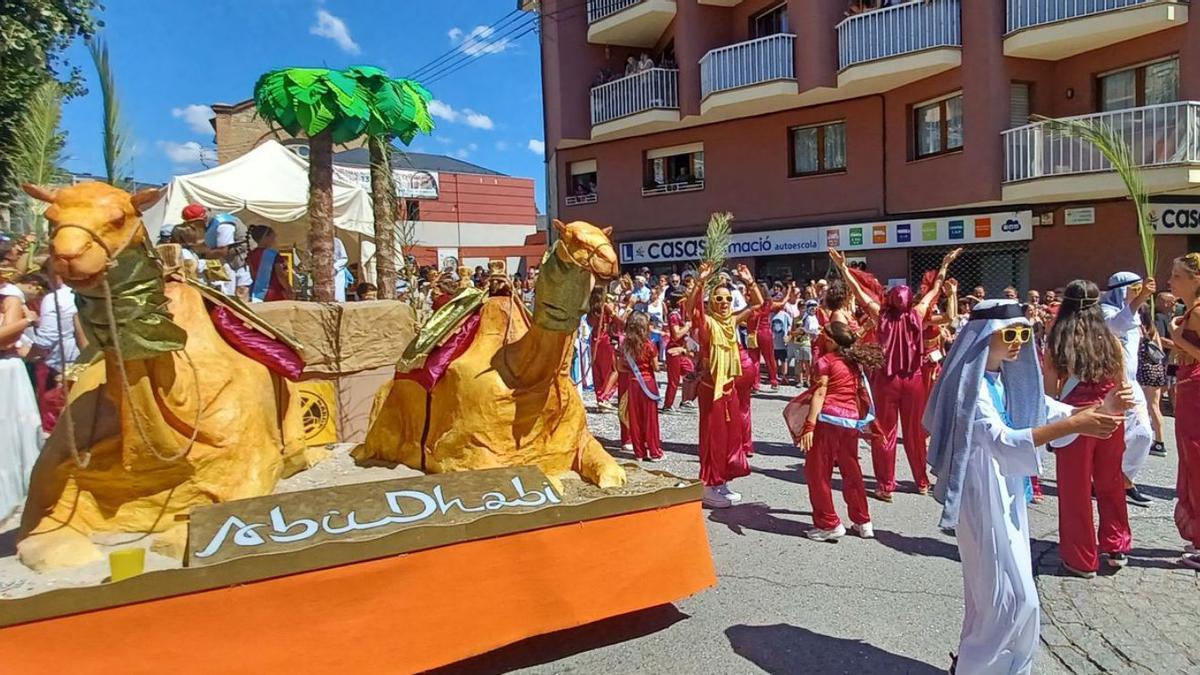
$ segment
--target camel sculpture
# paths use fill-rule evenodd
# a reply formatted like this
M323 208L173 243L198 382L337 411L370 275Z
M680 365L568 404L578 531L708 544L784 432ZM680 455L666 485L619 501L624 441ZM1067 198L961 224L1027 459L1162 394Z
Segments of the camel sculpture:
M578 220L567 225L553 221L560 238L544 258L536 284L535 306L532 318L516 296L499 294L483 299L483 292L467 289L432 317L413 344L429 343L430 330L442 332L437 347L413 362L402 361L372 424L364 444L353 451L355 459L400 463L430 474L518 465L536 465L561 489L560 477L572 469L587 481L604 488L624 485L625 473L588 430L583 402L569 374L575 335L595 278L613 279L618 271L617 258L606 230Z
M149 189L132 194L103 183L86 183L54 190L25 185L26 193L50 205L45 214L51 225L53 270L76 291L81 321L90 343L103 349L103 360L86 369L71 393L73 425L60 422L33 471L17 551L24 564L43 570L83 564L101 557L90 536L100 533L157 533L154 550L180 556L186 539L186 515L192 507L270 494L281 476L307 467L298 397L291 394L290 383L233 347L215 326L212 312L220 306L270 334L270 328L179 275L164 276L163 262L149 248L140 212L160 198L161 190Z

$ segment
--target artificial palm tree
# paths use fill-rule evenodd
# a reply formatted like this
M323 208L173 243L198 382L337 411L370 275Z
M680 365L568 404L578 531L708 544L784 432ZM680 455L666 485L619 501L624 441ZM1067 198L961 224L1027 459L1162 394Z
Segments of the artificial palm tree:
M391 299L395 297L396 277L396 220L394 212L396 201L391 165L391 139L395 138L408 145L418 132L430 133L434 125L427 107L432 98L430 92L414 80L389 78L383 70L369 66L354 66L344 72L358 82L361 92L365 93L370 113L370 119L365 130L368 137L377 263L377 284L380 298Z
M326 302L334 301L333 258L333 237L332 148L334 143L345 143L361 136L372 119L368 98L355 79L341 72L320 68L288 68L268 72L261 76L255 86L254 98L259 115L295 136L305 135L309 140L309 225L308 242L316 300Z

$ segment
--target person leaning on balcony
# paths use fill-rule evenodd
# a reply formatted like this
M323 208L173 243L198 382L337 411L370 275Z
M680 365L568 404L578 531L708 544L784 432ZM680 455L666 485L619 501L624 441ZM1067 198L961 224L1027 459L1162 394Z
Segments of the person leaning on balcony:
M642 52L637 62L637 72L643 72L655 67L654 62L647 53Z
M638 70L638 60L634 56L630 55L626 60L625 75L627 76L635 74Z

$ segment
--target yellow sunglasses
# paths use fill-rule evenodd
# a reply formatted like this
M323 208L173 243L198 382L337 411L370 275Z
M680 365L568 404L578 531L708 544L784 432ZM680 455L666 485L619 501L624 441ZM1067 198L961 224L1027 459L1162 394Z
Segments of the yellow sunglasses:
M1001 338L1003 342L1009 345L1020 344L1024 344L1029 342L1032 336L1032 329L1028 327L1014 327L1001 330Z
M1129 287L1132 291L1134 295L1139 295L1143 288L1143 282L1137 282L1130 285Z

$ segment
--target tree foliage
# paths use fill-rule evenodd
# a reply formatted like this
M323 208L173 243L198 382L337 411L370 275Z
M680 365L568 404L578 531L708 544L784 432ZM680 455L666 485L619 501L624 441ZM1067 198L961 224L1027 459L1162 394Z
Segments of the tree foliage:
M129 172L129 134L123 120L114 74L111 67L107 43L100 38L88 41L88 48L95 66L102 97L103 121L102 131L103 141L103 151L107 180L109 184L121 187Z
M36 90L48 81L62 79L62 92L67 98L84 94L82 73L76 68L63 61L62 52L77 38L91 36L100 24L92 14L102 6L95 0L4 0L0 5L0 199L10 194L15 183L11 161L17 130Z
M65 143L65 135L60 129L62 95L61 86L57 81L50 80L38 87L32 95L15 131L13 149L9 159L12 164L14 183L53 184L62 174L63 151ZM34 232L40 235L42 231L42 215L46 205L42 202L26 198L28 208L26 215L27 223L32 224Z

